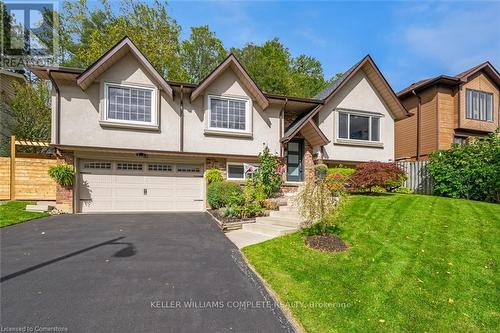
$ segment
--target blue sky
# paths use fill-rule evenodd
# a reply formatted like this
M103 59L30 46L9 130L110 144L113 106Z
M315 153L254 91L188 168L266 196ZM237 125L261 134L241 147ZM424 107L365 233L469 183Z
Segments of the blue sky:
M330 77L339 72L343 72L367 54L372 56L380 69L395 91L399 90L416 81L441 74L454 75L487 60L500 70L500 0L490 1L261 1L196 1L174 0L169 2L170 13L183 28L182 38L188 38L192 26L208 25L223 42L226 48L241 47L250 42L259 44L276 36L288 47L293 55L305 54L313 56L321 61L326 76ZM96 0L88 0L91 5L97 5Z
M302 53L313 56L320 60L327 76L344 71L366 54L370 54L395 90L400 89L411 83L430 76L442 74L456 74L483 61L490 60L498 69L500 65L500 1L483 2L475 1L460 2L368 1L361 2L333 1L223 1L211 2L171 1L169 5L172 14L183 27L183 38L189 34L189 27L207 24L223 40L225 47L240 47L248 42L261 43L276 36L289 48L294 56Z

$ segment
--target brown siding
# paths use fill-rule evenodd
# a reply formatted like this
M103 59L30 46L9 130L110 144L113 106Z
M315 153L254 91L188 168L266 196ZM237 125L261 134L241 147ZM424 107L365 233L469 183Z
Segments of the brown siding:
M457 117L455 96L456 94L452 88L444 87L438 87L437 103L438 107L438 124L439 128L438 137L438 149L447 149L451 148L455 131L454 130Z
M491 132L495 131L499 123L499 90L491 80L487 76L482 73L478 73L477 76L470 80L461 87L460 100L460 123L459 128L464 129L475 130ZM473 89L493 93L493 122L479 121L466 118L466 89Z
M437 149L437 87L431 87L431 88L419 93L421 99L420 118L421 125L420 134L420 156L425 156ZM412 117L396 122L396 159L409 158L413 158L416 156L417 144L417 97L411 96L401 101L408 111L414 114Z
M401 159L410 158L416 155L417 119L416 115L417 109L417 99L414 95L402 101L402 103L409 112L413 113L413 116L395 122L395 159Z

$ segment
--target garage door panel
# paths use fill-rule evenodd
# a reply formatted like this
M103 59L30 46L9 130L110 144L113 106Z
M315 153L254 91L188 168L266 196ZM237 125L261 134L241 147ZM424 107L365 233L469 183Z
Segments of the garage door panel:
M88 170L80 174L80 187L79 191L81 202L81 212L136 211L201 211L205 210L204 195L204 180L199 174L179 173L169 171L162 173L156 171L154 175L148 174L147 167L143 170L131 171L115 170L116 163L107 161L114 167L107 170L95 170L95 173Z

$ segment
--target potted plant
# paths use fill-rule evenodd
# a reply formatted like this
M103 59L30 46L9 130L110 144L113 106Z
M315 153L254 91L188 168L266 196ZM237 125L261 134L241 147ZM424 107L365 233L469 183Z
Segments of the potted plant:
M49 176L53 179L62 187L63 187L67 188L72 186L75 175L75 173L73 167L69 165L65 164L60 164L50 167L50 168L48 172Z
M322 180L326 177L328 169L327 165L323 164L317 164L315 167L315 174L316 178Z

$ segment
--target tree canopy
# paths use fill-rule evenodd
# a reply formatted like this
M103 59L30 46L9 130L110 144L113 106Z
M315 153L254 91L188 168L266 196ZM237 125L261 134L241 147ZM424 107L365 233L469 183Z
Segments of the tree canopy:
M152 64L166 79L198 83L224 59L229 51L234 53L264 92L307 97L312 97L330 83L325 77L321 63L313 57L302 54L293 57L287 47L276 38L267 41L259 45L248 43L244 47L227 50L222 42L208 26L191 27L190 37L181 41L181 27L171 15L166 2L156 0L152 3L129 0L121 0L113 3L109 0L101 0L100 4L89 6L87 0L81 0L74 2L64 2L60 20L61 24L60 39L62 65L80 67L87 67L125 36L130 37Z

